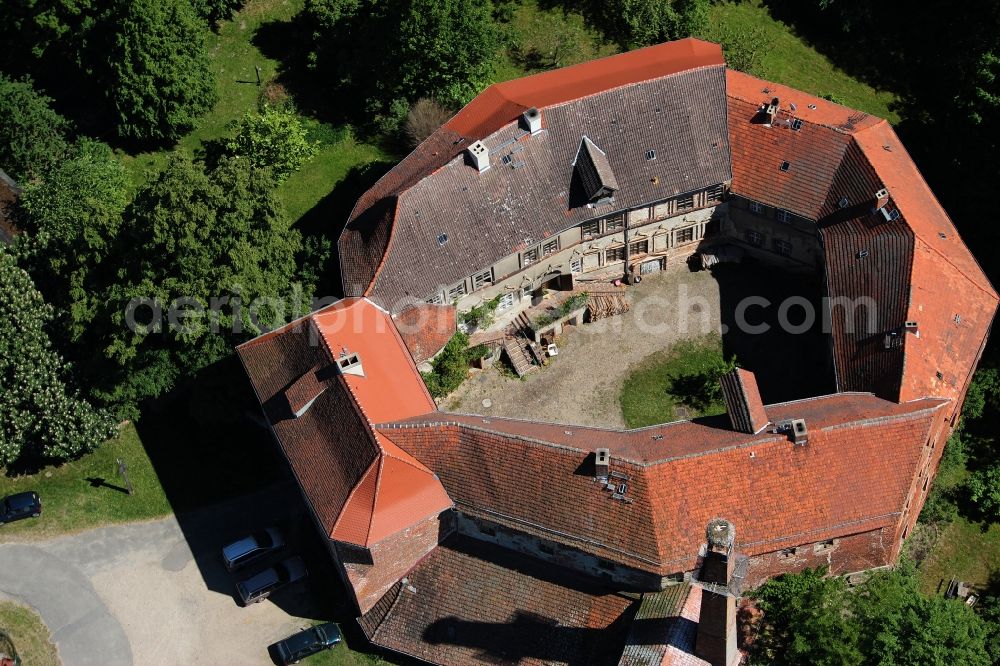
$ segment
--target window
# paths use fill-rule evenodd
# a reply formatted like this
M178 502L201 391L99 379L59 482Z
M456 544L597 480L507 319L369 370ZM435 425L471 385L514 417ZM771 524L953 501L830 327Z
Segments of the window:
M676 235L677 243L680 244L691 242L695 240L695 230L693 226L677 230Z
M648 240L644 239L645 240L638 241L631 243L629 247L629 251L631 255L647 254L649 249L649 245Z
M454 287L450 289L448 293L450 301L454 301L467 293L466 285L464 281Z
M790 256L792 252L792 245L789 241L775 238L773 242L775 252L783 256Z
M546 242L542 245L542 255L547 256L557 252L559 248L558 245L558 239L553 239Z
M523 252L522 257L522 265L525 266L535 263L539 257L539 249L536 245L536 247L530 249Z
M759 203L752 200L749 204L749 208L751 212L758 214L764 214L764 207Z
M588 240L596 237L600 235L600 220L591 220L593 221L586 222L581 225L582 236L583 240Z
M779 169L783 172L788 172L790 168L790 162L786 161L782 161L779 167Z
M788 548L781 551L780 550L779 557L784 558L788 558L796 556L798 553L798 548Z
M794 118L791 123L791 129L795 131L799 131L801 129L803 122L800 118Z
M759 247L763 245L763 236L758 232L754 230L749 229L744 231L744 238L746 242L752 245Z
M521 293L521 298L531 298L535 288L529 285L522 288Z
M619 247L617 248L609 248L606 252L606 263L620 261L624 261L625 257L625 247Z
M571 268L571 273L583 273L583 262L582 258L577 258L572 260L570 264Z
M706 190L706 199L707 203L718 203L722 201L723 195L723 185L717 185Z
M832 549L839 544L839 539L833 539L825 541L814 544L814 552L819 553L826 552Z
M425 301L430 304L435 304L440 305L444 304L444 298L443 293L438 293Z
M693 195L686 195L678 198L677 201L677 210L686 210L694 208L694 199Z
M790 224L792 219L792 215L787 211L782 209L777 209L776 214L777 220L782 223Z
M609 233L613 231L624 229L624 212L619 214L605 218L605 230Z
M656 154L655 150L647 150L645 154L646 160L648 161L655 160L656 158Z
M489 269L473 276L474 290L478 290L493 283L493 276L492 269Z
M538 548L541 553L549 555L553 555L555 553L555 549L551 546L540 542Z
M496 313L504 312L512 308L515 301L514 292L507 292L502 295L499 300L496 309Z

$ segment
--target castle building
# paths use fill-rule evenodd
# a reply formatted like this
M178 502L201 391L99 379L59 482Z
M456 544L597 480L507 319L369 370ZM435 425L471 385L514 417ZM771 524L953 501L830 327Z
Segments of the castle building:
M355 599L361 628L374 644L433 663L613 664L732 663L735 649L728 638L736 592L777 574L824 564L840 575L893 564L916 520L986 341L997 303L997 295L887 121L726 68L719 46L690 38L491 86L399 163L357 202L339 242L346 299L242 345L238 351L278 443L288 461L338 570ZM629 431L442 412L427 393L416 367L444 344L459 312L493 300L501 313L522 310L540 288L571 289L576 280L604 275L631 280L721 247L733 248L769 267L821 277L829 310L829 356L815 361L833 368L836 393L776 404L764 404L753 372L739 369L721 379L728 415L720 420L680 421ZM681 637L676 618L694 618L699 633ZM856 303L865 303L867 325L859 328L850 313Z

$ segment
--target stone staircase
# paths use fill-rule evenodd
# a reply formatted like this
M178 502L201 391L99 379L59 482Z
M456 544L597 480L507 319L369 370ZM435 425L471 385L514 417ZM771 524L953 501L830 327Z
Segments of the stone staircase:
M537 365L533 364L527 348L528 341L522 337L513 337L504 341L504 350L510 360L515 371L518 376L522 377L529 373L538 369Z

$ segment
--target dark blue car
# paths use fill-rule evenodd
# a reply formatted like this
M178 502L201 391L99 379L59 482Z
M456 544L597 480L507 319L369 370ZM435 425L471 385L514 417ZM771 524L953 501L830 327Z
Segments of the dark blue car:
M39 516L42 510L42 506L38 494L33 491L28 491L7 496L0 501L0 524L7 523L26 518Z
M270 651L279 665L295 664L302 659L327 649L332 649L342 640L340 631L335 623L324 623L301 631L270 646Z

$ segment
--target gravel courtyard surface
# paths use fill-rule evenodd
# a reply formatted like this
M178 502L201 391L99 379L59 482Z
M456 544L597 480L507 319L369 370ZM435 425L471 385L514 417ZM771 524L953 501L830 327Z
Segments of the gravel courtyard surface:
M651 276L626 291L632 309L627 314L576 327L567 327L559 340L559 355L551 359L551 364L520 379L503 375L493 368L475 374L442 404L442 408L451 411L608 427L624 427L618 396L631 367L653 353L668 348L679 340L721 331L719 284L708 271L690 273L683 266L672 270ZM489 408L482 407L484 398L492 401Z
M288 551L304 553L311 575L305 580L275 594L273 599L241 609L233 599L234 576L224 571L218 549L227 541L259 526L288 523L285 494L270 491L186 515L147 522L112 526L42 541L0 544L0 597L8 597L35 608L51 631L62 662L68 666L101 666L193 664L211 666L222 664L263 665L272 663L265 648L309 623L301 617L318 617L312 588L328 574L314 553L299 550L300 535L292 529Z

